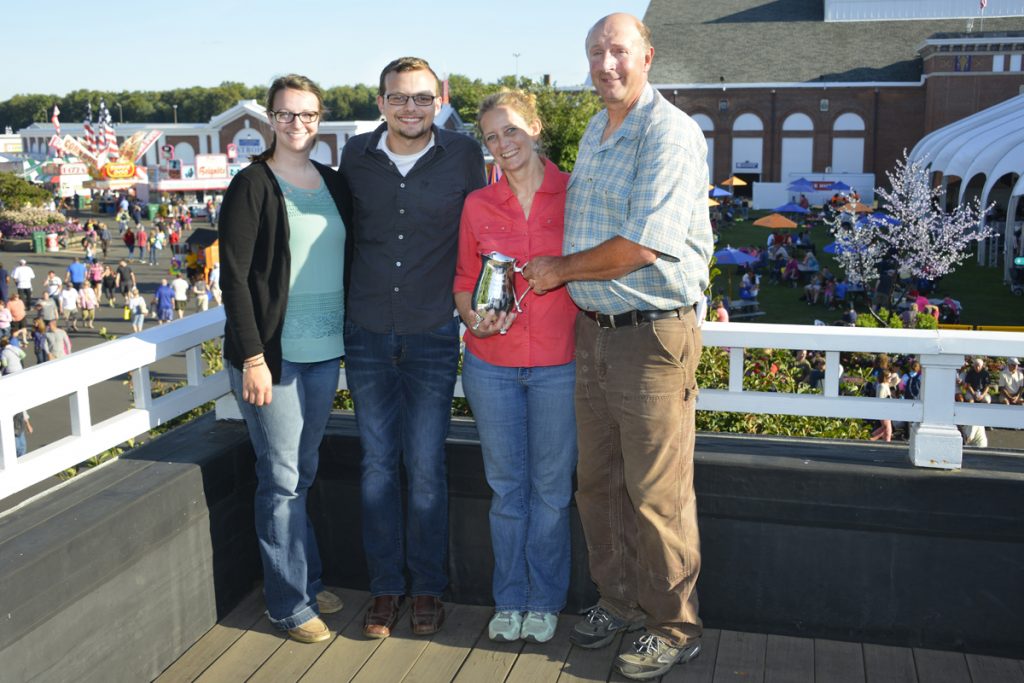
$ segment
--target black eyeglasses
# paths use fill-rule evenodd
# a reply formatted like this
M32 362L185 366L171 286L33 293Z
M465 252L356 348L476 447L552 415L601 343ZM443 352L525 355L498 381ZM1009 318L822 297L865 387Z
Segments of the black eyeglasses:
M415 105L423 107L432 105L438 96L419 93L421 94L408 95L395 93L385 95L385 99L389 105L400 106L405 105L411 97Z
M316 122L320 116L320 112L311 111L301 112L279 111L271 111L270 113L277 122L285 124L291 123L297 116L302 123L309 123Z

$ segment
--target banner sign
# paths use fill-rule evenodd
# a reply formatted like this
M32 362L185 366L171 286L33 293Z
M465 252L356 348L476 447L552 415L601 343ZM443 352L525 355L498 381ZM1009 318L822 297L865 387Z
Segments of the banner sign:
M200 154L195 157L196 177L201 179L224 178L228 177L228 160L226 155L222 154Z

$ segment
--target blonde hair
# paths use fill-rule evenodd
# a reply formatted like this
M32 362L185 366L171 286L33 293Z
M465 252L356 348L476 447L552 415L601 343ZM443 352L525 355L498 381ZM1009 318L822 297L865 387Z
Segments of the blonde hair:
M519 89L502 88L499 92L487 96L480 104L477 117L477 125L479 129L482 118L487 112L501 106L505 106L519 114L529 126L536 123L543 127L537 108L537 99L535 94Z

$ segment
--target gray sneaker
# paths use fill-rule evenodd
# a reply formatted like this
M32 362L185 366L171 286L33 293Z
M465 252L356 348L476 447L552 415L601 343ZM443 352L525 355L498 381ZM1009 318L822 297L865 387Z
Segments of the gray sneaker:
M701 642L699 638L691 641L680 647L671 646L663 639L648 632L640 636L633 644L634 651L621 654L616 658L616 665L623 676L636 680L645 680L659 677L669 671L673 665L687 663L701 652Z
M627 632L639 629L643 624L639 622L628 622L616 617L602 607L596 606L589 609L585 617L575 625L570 635L570 641L575 645L587 649L596 649L608 645L614 638L616 633L623 630Z
M519 639L523 622L523 617L522 613L514 611L497 611L489 623L488 632L490 640L497 642L511 642Z

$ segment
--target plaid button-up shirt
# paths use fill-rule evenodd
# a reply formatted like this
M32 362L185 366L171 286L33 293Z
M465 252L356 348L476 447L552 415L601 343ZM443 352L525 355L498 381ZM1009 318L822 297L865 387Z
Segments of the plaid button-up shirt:
M656 262L611 281L576 281L568 284L571 297L582 309L613 315L633 310L670 310L697 303L708 283L708 266L713 246L707 199L708 168L706 140L700 128L691 118L671 104L648 84L620 127L604 142L600 141L609 119L605 109L592 118L581 141L577 161L569 183L565 219L564 254L587 250L617 235L660 253Z

